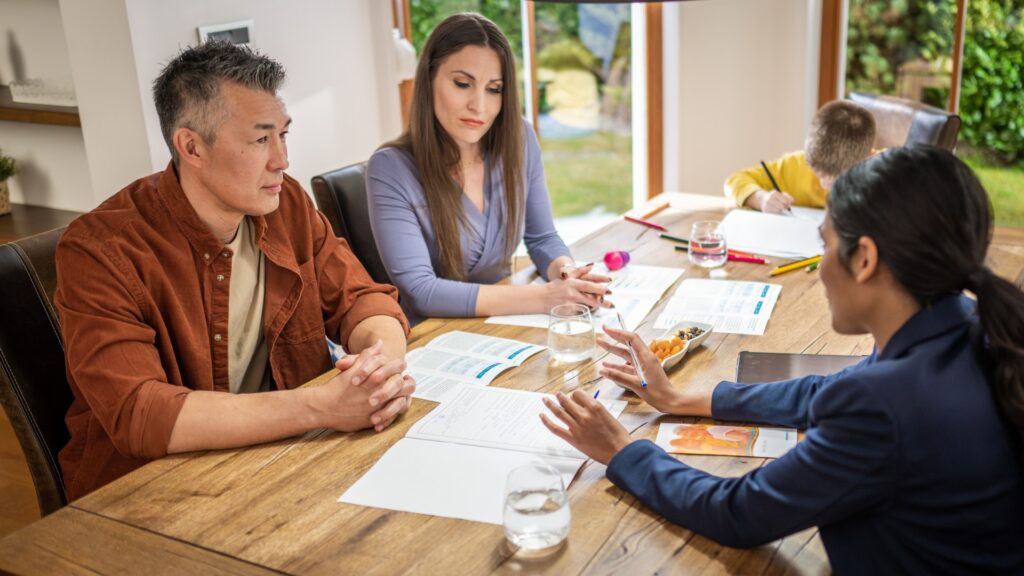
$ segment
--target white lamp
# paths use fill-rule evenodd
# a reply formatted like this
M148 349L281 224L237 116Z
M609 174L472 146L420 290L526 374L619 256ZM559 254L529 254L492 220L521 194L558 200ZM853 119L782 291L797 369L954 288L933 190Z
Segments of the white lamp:
M400 84L403 81L413 79L415 76L418 58L414 46L406 39L405 39L397 28L393 28L392 32L393 38L393 68L395 77Z

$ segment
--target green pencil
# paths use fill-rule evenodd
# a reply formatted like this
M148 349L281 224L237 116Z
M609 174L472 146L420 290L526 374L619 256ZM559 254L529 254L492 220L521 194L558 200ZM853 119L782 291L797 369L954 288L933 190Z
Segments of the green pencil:
M667 234L663 233L659 235L662 238L681 243L685 244L689 244L689 241L685 239Z

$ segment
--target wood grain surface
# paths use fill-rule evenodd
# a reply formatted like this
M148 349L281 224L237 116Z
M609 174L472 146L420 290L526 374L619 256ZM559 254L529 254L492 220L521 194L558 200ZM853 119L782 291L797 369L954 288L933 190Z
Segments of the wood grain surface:
M135 527L208 552L283 572L310 574L614 574L817 574L831 571L816 530L807 530L764 546L743 550L724 547L658 517L604 478L604 466L588 460L569 488L573 521L567 544L551 554L534 559L509 548L499 526L336 503L337 498L436 404L417 399L408 413L387 431L346 434L320 430L295 438L245 449L185 454L162 458L74 503L70 507L108 519L116 526ZM673 384L710 391L719 381L734 378L737 354L742 350L823 354L869 354L874 344L868 336L840 336L831 329L827 303L817 273L793 272L769 279L771 265L728 262L724 268L731 280L769 281L784 286L764 337L714 333L670 373ZM653 230L620 220L580 241L572 250L578 261L599 261L605 250L630 250L633 263L686 268L683 279L708 277ZM549 392L571 390L594 376L599 357L571 366L553 364L544 352L495 380L494 386ZM685 237L693 220L722 218L728 206L719 199L671 193L651 199L651 206L670 199L673 207L651 218ZM463 330L545 344L546 330L484 324L482 319L430 320L414 328L409 348L419 347L448 330ZM630 404L620 419L636 438L655 438L658 423L694 420L664 415L609 382L601 381L602 398L627 400ZM764 459L681 455L680 460L721 476L739 476L765 464ZM994 244L990 260L997 272L1013 279L1024 273L1024 245ZM675 287L671 288L639 330L647 340L659 334L652 324ZM516 282L528 281L529 267L512 278Z

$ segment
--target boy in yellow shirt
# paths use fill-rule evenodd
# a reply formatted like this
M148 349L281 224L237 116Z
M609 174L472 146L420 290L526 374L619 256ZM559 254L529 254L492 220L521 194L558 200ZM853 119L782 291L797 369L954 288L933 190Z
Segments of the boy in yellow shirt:
M870 156L875 136L875 124L872 113L851 101L837 100L824 105L815 115L805 145L805 150L789 153L774 161L766 163L780 190L775 190L769 177L760 165L736 172L725 181L724 192L740 207L744 206L770 213L783 213L794 205L824 208L828 191L836 178L849 168Z

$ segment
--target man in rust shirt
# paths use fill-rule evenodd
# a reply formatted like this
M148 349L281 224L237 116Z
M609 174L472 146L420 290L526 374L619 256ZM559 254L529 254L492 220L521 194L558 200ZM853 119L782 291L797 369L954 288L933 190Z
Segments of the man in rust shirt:
M71 501L167 453L246 446L324 427L348 431L371 427L381 430L407 409L415 383L402 375L408 326L392 286L374 283L343 240L339 240L298 183L283 172L288 166L286 135L291 121L277 92L285 70L273 60L230 44L212 43L182 52L166 66L154 85L154 98L172 160L166 170L136 181L69 226L57 249L58 285L55 300L64 333L67 373L75 398L66 420L72 439L59 455L68 497ZM298 389L303 383L331 368L324 334L356 353L337 363L341 373L319 388Z

